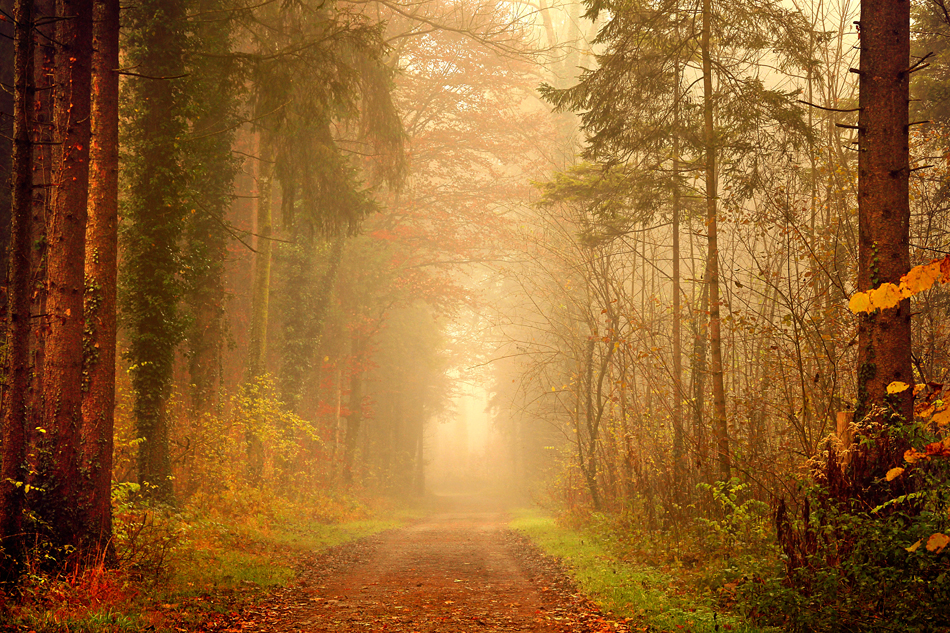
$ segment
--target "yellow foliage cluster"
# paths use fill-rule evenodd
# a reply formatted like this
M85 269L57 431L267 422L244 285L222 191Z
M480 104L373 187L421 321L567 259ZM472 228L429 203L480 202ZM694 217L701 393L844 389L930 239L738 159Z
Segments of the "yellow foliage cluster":
M950 255L913 268L901 278L900 284L886 283L868 291L854 293L849 302L849 309L854 313L869 313L879 310L894 308L903 300L930 289L936 282L945 283L950 280Z

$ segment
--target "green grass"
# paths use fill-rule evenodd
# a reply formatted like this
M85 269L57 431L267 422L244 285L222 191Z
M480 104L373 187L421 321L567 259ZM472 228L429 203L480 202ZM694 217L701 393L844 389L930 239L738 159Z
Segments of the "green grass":
M102 611L75 618L60 619L49 614L44 618L22 623L22 630L28 630L32 633L135 633L147 629L148 623L136 615L130 615L108 611Z
M238 523L224 524L217 522L199 521L188 525L187 536L171 555L170 565L173 571L164 599L169 600L216 591L250 587L266 588L285 584L295 576L295 563L302 554L317 553L338 545L394 528L402 523L397 520L362 519L333 524L317 522L300 517L271 517L265 521L251 518Z
M0 595L0 633L123 633L148 629L160 632L197 629L205 620L240 610L241 604L258 599L264 590L291 582L307 555L402 525L412 515L400 509L383 508L386 520L372 518L373 511L344 500L316 508L276 502L254 508L255 512L228 513L209 504L172 509L120 513L116 520L136 522L123 533L136 535L135 551L146 566L78 575L31 575L23 589L28 598L19 602L4 602Z
M404 522L398 519L388 520L368 520L351 521L339 524L323 524L317 525L300 521L290 522L276 533L273 540L276 544L284 545L299 551L321 551L334 546L371 535L400 526Z
M510 527L526 535L546 553L561 559L580 589L605 610L619 617L626 617L663 631L690 631L698 633L728 630L745 633L757 633L771 630L755 626L733 615L714 612L710 599L700 591L683 593L676 578L658 569L646 565L622 561L611 555L603 543L599 542L596 535L579 532L559 525L554 519L539 512L526 510L518 512Z

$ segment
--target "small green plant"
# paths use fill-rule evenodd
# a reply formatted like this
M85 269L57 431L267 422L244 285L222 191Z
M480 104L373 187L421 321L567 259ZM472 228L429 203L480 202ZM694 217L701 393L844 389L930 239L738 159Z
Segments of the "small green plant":
M676 590L676 579L670 574L648 564L623 560L616 553L618 545L616 531L604 528L580 530L560 525L552 518L538 513L524 511L511 524L512 528L526 535L546 553L563 560L581 589L603 608L618 616L631 618L653 630L687 630L696 632L725 630L754 632L762 629L739 618L716 611L713 597L690 592L685 594Z
M699 517L695 519L707 541L706 545L722 552L727 558L734 555L748 553L762 554L774 540L769 528L769 509L767 504L752 498L745 498L749 486L734 478L728 481L720 481L712 484L700 483L696 489L711 495L718 511L718 517L714 518Z
M113 488L114 527L113 532L116 557L120 568L143 579L160 580L167 576L167 562L170 553L178 543L180 531L171 508L144 500L139 485L134 483L118 483Z
M783 569L741 586L742 603L749 614L766 619L792 632L873 631L950 631L950 554L943 536L950 530L950 459L916 459L912 448L905 453L913 460L881 473L867 487L855 488L830 448L828 458L811 483L804 483L794 505L780 504L776 514L776 524L783 555ZM923 426L910 424L888 430L893 445L932 446L934 437ZM867 499L886 499L876 505Z

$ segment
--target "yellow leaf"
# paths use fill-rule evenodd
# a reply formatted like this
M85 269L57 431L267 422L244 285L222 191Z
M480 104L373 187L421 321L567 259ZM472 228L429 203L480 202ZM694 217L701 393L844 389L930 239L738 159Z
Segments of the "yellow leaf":
M920 539L912 545L903 549L907 551L912 553L916 551L920 546L924 540Z
M891 481L897 478L906 470L902 467L896 467L889 470L886 474L886 481Z
M941 533L935 533L930 536L926 545L927 550L932 552L939 553L950 543L950 537L947 536Z
M946 426L950 421L950 409L945 408L933 415L932 422L941 427Z
M852 313L869 312L871 311L870 303L870 299L867 293L859 292L852 296L849 302L849 308Z
M901 294L905 297L909 297L920 293L932 287L941 277L941 260L937 260L932 262L912 268L907 274L902 277L901 284Z
M886 389L888 394L893 394L900 393L908 389L910 385L906 383L899 381L893 381L888 385Z
M903 298L899 290L898 286L892 283L885 283L869 292L872 309L889 309L897 306Z
M921 459L928 459L927 454L918 452L914 447L905 451L904 456L905 461L910 464L914 464Z

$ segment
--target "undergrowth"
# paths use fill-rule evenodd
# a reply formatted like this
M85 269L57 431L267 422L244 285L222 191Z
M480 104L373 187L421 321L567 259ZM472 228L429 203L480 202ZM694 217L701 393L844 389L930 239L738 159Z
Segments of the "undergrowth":
M285 584L294 577L301 556L397 526L400 520L375 518L399 514L381 500L363 501L345 495L315 495L308 499L291 501L246 489L231 497L193 495L188 503L176 508L151 505L136 500L135 485L120 485L114 494L116 564L57 574L35 572L29 565L15 595L0 594L0 631L47 633L114 633L149 630L158 631L193 630L214 615L230 613L268 587Z
M623 515L561 513L558 519L538 511L523 511L512 523L512 527L526 535L547 553L562 560L581 589L607 611L632 620L634 630L711 632L727 630L753 632L773 630L759 626L743 617L736 608L737 592L754 577L755 571L778 565L778 553L770 533L767 507L754 501L742 501L742 487L734 481L705 490L723 510L720 519L702 519L675 530L651 531L638 527L635 516Z

